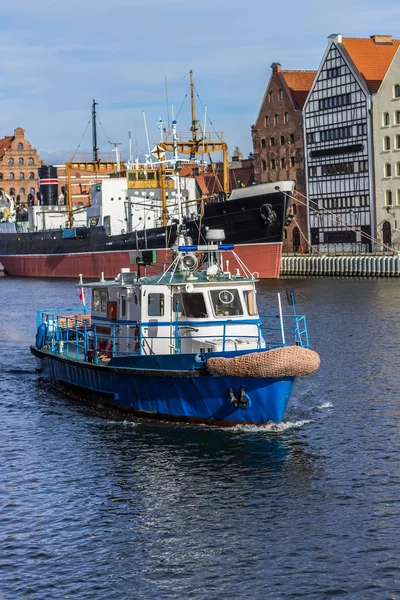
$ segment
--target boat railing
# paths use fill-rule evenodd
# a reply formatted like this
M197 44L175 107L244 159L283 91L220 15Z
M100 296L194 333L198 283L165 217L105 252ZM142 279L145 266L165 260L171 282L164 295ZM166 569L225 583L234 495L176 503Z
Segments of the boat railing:
M128 321L109 321L105 320L92 322L90 314L75 309L66 309L58 311L38 311L37 324L46 323L46 332L45 345L53 352L95 363L106 361L113 357L132 355L146 355L154 353L151 344L152 339L167 340L170 353L181 354L183 341L194 337L197 341L204 342L205 349L209 340L219 340L223 351L232 349L233 344L237 350L246 350L245 344L241 345L241 340L248 342L254 341L257 349L270 349L293 344L308 348L308 334L305 316L283 315L283 322L292 320L292 327L286 327L284 332L278 315L263 315L261 320L256 319L205 321L152 321L148 322ZM237 331L237 326L256 326L257 330L253 333ZM128 326L131 330L127 336L121 332L121 325ZM188 331L196 335L187 336ZM166 335L162 335L164 329Z

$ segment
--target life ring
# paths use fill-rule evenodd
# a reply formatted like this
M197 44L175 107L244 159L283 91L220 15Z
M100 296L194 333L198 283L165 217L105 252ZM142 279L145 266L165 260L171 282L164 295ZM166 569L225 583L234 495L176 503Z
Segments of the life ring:
M304 252L304 248L301 244L300 246L298 246L297 251L298 253L302 253Z

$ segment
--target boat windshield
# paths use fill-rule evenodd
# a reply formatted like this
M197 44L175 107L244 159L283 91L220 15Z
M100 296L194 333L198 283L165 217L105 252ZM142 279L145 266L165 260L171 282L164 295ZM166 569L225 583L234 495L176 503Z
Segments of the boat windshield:
M181 304L182 308L180 310L182 311L183 315L189 318L203 318L208 316L204 297L203 293L181 293Z
M243 315L243 309L238 291L235 289L226 289L222 290L213 290L210 292L213 309L216 317L237 316Z

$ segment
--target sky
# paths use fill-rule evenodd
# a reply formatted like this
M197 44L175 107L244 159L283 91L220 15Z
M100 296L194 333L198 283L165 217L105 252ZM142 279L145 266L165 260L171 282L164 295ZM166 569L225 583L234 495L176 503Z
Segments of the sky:
M318 69L330 34L340 33L348 37L366 37L376 34L391 34L396 38L400 37L400 6L397 0L321 0L270 2L266 0L203 0L199 2L179 0L155 0L140 2L136 0L72 0L58 4L51 0L16 0L0 5L0 137L11 135L17 126L24 127L27 138L47 163L67 160L73 151L88 151L91 147L91 103L94 98L98 103L98 140L101 152L111 152L113 141L122 143L123 154L127 159L128 131L132 132L133 153L142 157L147 151L143 111L145 115L151 145L160 139L158 124L160 117L167 125L173 105L179 132L189 132L190 123L189 70L193 69L197 95L197 117L209 132L223 132L231 152L237 145L245 156L252 150L251 126L255 121L270 75L272 61L280 62L283 69ZM166 84L169 110L167 112ZM203 107L207 107L207 121Z

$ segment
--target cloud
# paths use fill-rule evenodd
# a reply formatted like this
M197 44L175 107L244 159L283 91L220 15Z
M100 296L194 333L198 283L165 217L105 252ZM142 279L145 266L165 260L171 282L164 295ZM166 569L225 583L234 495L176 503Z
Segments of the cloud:
M337 0L334 5L308 0L301 3L289 0L284 5L263 0L249 0L245 3L238 0L205 0L195 4L182 0L152 0L151 4L132 0L114 0L113 4L91 0L55 4L49 0L18 0L18 14L13 3L3 3L0 18L0 135L10 134L18 124L25 128L28 139L43 152L53 153L65 148L77 148L90 119L92 98L98 101L101 124L99 138L103 149L110 150L106 140L126 142L129 129L141 148L146 148L142 111L146 113L151 143L160 137L157 125L160 115L167 122L165 77L169 85L168 101L179 115L179 129L189 131L190 107L187 94L189 69L194 69L198 101L198 119L204 120L203 102L216 130L223 131L230 146L239 145L245 154L251 150L251 126L257 114L270 74L270 63L278 60L285 69L317 69L324 52L328 35L334 32L363 37L378 33L392 33L395 38L400 36L392 27L398 20L398 8L396 2L385 0L378 5L372 0ZM88 148L91 144L89 129L80 146Z

